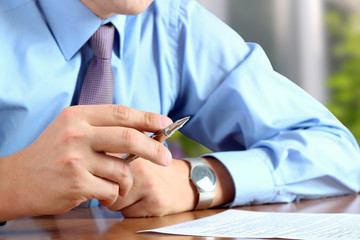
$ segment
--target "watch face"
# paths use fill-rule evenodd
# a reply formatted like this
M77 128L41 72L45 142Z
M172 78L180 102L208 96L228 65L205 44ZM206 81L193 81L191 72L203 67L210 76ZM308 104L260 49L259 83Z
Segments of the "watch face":
M216 179L215 174L211 168L207 166L195 166L192 171L192 178L195 183L200 189L201 190L207 192L213 191L215 188Z

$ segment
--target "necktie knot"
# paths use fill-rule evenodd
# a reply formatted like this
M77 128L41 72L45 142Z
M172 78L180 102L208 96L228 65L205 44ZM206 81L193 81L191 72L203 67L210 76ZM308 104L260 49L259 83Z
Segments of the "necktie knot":
M99 28L90 39L90 44L95 56L104 59L111 59L113 47L114 37L115 30L113 25L104 25L99 27Z

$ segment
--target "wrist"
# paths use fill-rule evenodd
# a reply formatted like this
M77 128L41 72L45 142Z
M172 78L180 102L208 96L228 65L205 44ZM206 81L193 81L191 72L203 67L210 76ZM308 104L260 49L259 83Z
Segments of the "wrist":
M178 159L177 161L173 161L175 165L176 164L178 163L181 168L183 169L180 171L186 174L182 174L180 178L182 178L182 185L185 189L186 190L182 190L182 194L186 194L188 195L184 195L188 197L186 211L189 211L194 210L198 202L198 194L197 189L190 179L189 177L190 177L191 168L190 164L182 159Z
M229 203L233 201L235 196L235 188L234 183L232 177L227 169L220 161L215 158L204 158L214 171L218 180L216 183L215 190L215 195L214 200L211 205L210 207L214 207L223 205Z
M16 198L12 195L14 195L14 190L12 184L13 181L12 176L14 174L10 173L13 171L11 164L12 159L13 160L11 156L6 156L8 157L4 157L0 158L0 192L1 192L0 197L0 202L3 204L0 204L0 213L1 211L0 221L2 225L8 220L13 219L11 210L16 209L14 204L13 204L15 199L16 202Z
M21 195L21 193L19 181L21 180L17 175L17 168L16 161L18 161L17 156L17 152L15 154L0 158L0 193L1 191L0 198L0 210L1 214L0 218L0 222L5 223L9 220L27 216L26 211L28 210L22 205L22 201L26 201L26 197Z

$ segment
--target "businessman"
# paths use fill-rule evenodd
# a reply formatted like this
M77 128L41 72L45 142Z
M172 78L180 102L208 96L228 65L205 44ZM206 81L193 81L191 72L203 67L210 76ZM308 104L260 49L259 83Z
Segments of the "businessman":
M0 7L0 222L26 216L63 213L77 206L96 206L101 204L128 217L157 216L203 208L270 203L334 196L360 192L360 158L359 147L351 133L321 104L289 80L274 71L260 45L246 42L236 33L193 0L3 0ZM165 146L143 134L154 132L185 116L192 117L182 129L182 133L214 151L194 159L172 159L171 154ZM190 172L196 168L205 172L207 187L203 187ZM126 153L137 154L139 158L130 163L121 158Z

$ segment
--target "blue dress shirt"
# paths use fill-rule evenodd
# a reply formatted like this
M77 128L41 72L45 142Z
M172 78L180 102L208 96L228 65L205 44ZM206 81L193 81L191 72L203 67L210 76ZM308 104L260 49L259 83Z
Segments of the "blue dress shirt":
M78 0L1 0L0 8L0 156L10 155L30 145L65 107L76 104L81 84L92 53L87 41L101 24L112 22L117 29L112 60L115 82L114 103L124 105L141 110L167 115L174 120L191 115L191 120L182 128L182 133L215 152L207 155L219 159L229 171L235 184L236 194L231 206L280 202L348 194L358 192L360 187L360 156L359 147L351 133L321 104L293 83L273 70L265 54L259 45L245 42L240 36L193 0L156 0L144 13L134 16L116 15L106 20L98 18Z

